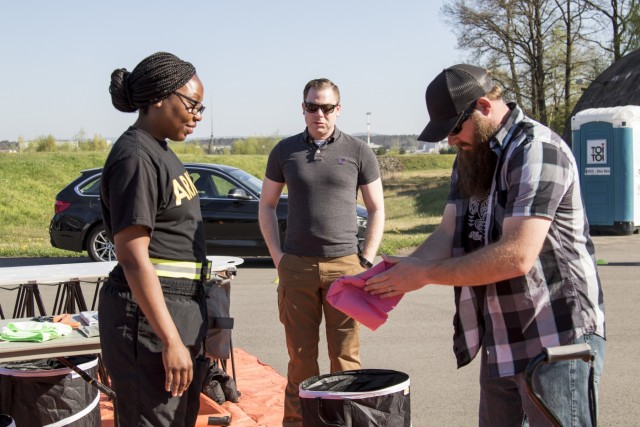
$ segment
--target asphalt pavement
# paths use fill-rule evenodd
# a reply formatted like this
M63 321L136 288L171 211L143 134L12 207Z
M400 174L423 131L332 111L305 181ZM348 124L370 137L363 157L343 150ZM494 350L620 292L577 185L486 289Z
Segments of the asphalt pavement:
M430 286L406 295L390 315L388 321L375 332L362 327L361 348L363 367L395 369L410 374L412 419L414 426L477 426L478 378L479 366L478 359L458 370L452 348L454 302L452 288L444 286ZM640 426L640 372L637 368L640 346L640 234L629 236L594 236L597 258L607 264L599 266L605 301L607 337L607 347L603 373L599 389L599 426ZM283 329L278 320L275 278L277 273L268 260L248 259L239 269L237 277L232 284L231 301L231 315L235 317L234 344L253 354L282 374L286 376L287 358ZM320 373L329 373L325 341L321 341Z
M362 343L361 354L364 368L384 368L402 371L410 375L411 389L412 422L414 426L477 426L478 376L478 360L458 371L452 349L452 318L454 309L452 288L443 286L429 286L419 291L408 294L390 314L389 320L375 332L362 328L361 339ZM640 373L637 367L640 342L640 234L628 236L594 236L597 257L605 264L598 267L603 284L606 311L607 346L603 376L599 387L599 426L640 426ZM262 362L271 366L282 375L286 375L287 357L283 330L277 315L276 272L270 259L249 258L239 267L237 277L232 281L231 300L231 315L236 319L233 334L233 344L254 355ZM20 258L16 259L0 259L0 267L49 263L86 262L87 258L41 259ZM0 291L0 302L6 315L11 314L16 292ZM320 347L320 373L328 373L328 360L326 356L326 342L322 336ZM53 307L54 289L44 287L43 294L46 308Z

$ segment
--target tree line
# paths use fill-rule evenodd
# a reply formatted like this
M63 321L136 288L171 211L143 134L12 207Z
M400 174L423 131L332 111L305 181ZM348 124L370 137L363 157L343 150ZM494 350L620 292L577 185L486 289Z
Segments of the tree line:
M494 78L506 90L506 98L515 101L527 111L528 115L562 134L567 119L584 88L614 62L640 47L640 0L452 0L446 2L441 10L457 39L457 47L465 53L466 61L492 70Z
M0 151L33 152L64 152L87 151L107 151L108 143L106 139L97 133L93 138L78 138L70 141L66 140L57 140L52 134L35 137L33 140L25 140L21 135L17 141L0 140Z
M202 155L209 154L266 155L270 153L273 148L283 137L279 136L252 136L241 138L227 138L193 139L185 141L171 143L172 150L179 154L187 154ZM72 141L59 141L53 135L41 136L29 141L21 137L16 141L10 141L6 140L0 141L0 151L53 152L95 151L104 152L110 149L109 141L97 134L92 138L87 138L85 132L81 130ZM371 142L377 146L376 153L381 155L390 152L394 154L404 154L421 146L417 141L417 135L371 135Z

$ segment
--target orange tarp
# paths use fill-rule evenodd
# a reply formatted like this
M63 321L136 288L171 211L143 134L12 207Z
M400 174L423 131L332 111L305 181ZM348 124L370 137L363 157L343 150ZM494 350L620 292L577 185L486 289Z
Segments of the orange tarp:
M283 403L286 379L269 366L263 363L254 356L236 347L234 354L237 386L241 396L238 403L226 402L221 406L201 393L199 417L196 426L201 427L208 426L208 417L213 416L231 416L231 427L262 427L281 426L284 408ZM100 403L102 422L102 427L113 427L113 407L106 397L102 394Z

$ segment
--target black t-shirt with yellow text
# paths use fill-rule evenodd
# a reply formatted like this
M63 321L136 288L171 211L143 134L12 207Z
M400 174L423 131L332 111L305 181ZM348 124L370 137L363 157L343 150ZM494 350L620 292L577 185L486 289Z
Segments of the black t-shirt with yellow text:
M105 229L110 239L121 230L131 225L143 225L151 231L149 257L172 260L203 262L206 258L205 239L199 201L195 187L182 163L164 141L157 140L144 131L131 127L116 141L109 154L104 166L101 181L101 200Z

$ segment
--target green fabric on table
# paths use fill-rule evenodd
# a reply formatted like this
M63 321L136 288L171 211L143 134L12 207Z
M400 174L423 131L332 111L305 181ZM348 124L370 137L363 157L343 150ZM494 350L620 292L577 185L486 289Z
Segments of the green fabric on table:
M65 324L49 322L23 321L21 322L11 322L2 328L2 332L0 335L0 339L7 341L18 342L28 341L29 342L42 342L61 337L70 334L72 330L71 326Z

